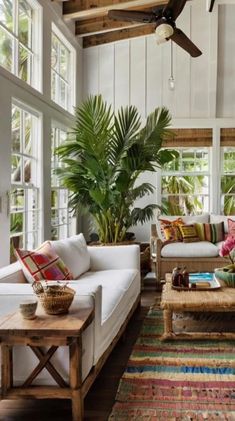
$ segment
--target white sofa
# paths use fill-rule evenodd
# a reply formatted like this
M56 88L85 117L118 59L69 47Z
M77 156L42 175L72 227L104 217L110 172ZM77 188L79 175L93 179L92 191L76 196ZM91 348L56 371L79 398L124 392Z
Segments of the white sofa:
M165 273L171 273L173 268L177 266L181 267L186 266L191 271L204 271L213 272L216 267L221 267L225 265L227 261L219 256L219 252L222 242L214 244L208 241L203 241L188 243L178 242L166 243L165 245L162 237L159 223L151 225L151 252L152 258L156 266L156 274L158 281L165 279ZM228 234L228 226L227 219L230 218L235 220L235 216L229 216L209 214L202 214L204 215L186 216L181 216L182 219L185 224L202 223L211 223L216 224L224 221L225 234ZM174 216L163 215L158 217L158 219L176 220L180 216Z
M95 316L94 320L83 333L82 340L83 347L82 364L83 396L84 397L103 364L123 331L130 317L139 303L140 297L140 257L139 246L135 245L120 246L86 247L80 248L81 243L76 245L76 241L81 239L81 234L70 239L53 242L57 253L72 272L77 271L78 273L86 267L86 272L81 274L78 280L70 281L71 287L77 291L72 306L95 306ZM18 262L0 269L0 316L17 310L21 301L34 295L32 287L26 280ZM14 380L15 384L22 382L32 370L37 363L37 359L30 349L18 346L15 350L15 365ZM55 365L64 377L68 379L68 368L67 347L60 347L53 358ZM55 384L47 371L43 370L33 384L48 385Z

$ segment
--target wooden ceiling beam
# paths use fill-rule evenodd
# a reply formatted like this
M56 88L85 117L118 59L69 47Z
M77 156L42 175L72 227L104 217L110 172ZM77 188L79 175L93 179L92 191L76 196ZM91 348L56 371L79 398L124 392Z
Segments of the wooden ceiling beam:
M152 34L155 30L155 24L144 24L142 25L137 27L131 28L127 28L110 32L103 33L95 35L88 36L83 38L83 47L86 48L99 45L101 44L105 44L120 40L132 38Z
M167 4L167 0L128 0L130 1L122 0L70 0L63 3L63 17L66 19L73 19L80 20L89 19L93 18L100 17L107 15L108 11L112 9L124 9L135 8L137 11L139 7L140 8L144 9L160 5L164 5Z
M110 19L106 16L107 17L103 16L105 17L85 20L83 21L76 21L75 26L75 35L82 37L94 34L109 32L125 28L130 28L136 27L142 25L141 23L135 23L124 21L115 21Z

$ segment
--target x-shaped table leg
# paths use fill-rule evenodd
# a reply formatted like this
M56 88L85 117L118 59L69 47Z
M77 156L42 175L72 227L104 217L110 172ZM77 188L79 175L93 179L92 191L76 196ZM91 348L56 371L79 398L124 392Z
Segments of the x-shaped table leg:
M62 377L51 363L50 361L49 361L57 349L59 347L55 346L51 346L45 354L43 350L41 347L29 346L38 358L39 362L38 364L23 384L22 387L26 387L30 386L33 381L43 369L44 368L46 368L58 385L63 388L68 387L67 383L66 383Z

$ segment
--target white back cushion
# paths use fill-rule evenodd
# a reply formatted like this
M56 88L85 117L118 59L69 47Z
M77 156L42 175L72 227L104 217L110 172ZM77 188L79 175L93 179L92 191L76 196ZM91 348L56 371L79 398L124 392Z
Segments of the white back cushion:
M76 279L83 273L89 270L90 266L90 255L88 251L86 242L84 237L82 233L78 234L69 238L55 241L50 241L55 250L58 255L69 269L73 275L74 279Z

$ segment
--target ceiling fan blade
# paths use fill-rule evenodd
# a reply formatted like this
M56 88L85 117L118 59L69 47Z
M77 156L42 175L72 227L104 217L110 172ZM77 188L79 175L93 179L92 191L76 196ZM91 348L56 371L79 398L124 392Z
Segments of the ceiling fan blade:
M118 10L111 10L108 12L108 16L113 19L135 22L148 23L155 22L155 15L151 12L132 11L124 10L120 10L116 9Z
M163 15L167 17L169 16L170 17L175 21L178 16L179 16L183 9L187 0L169 0L168 4L167 4L163 10Z
M180 46L181 47L186 51L193 57L197 57L201 55L202 53L197 47L184 33L184 32L177 28L175 28L174 33L169 39L170 39Z
M209 8L208 11L211 12L213 11L213 7L214 7L215 0L210 0Z

